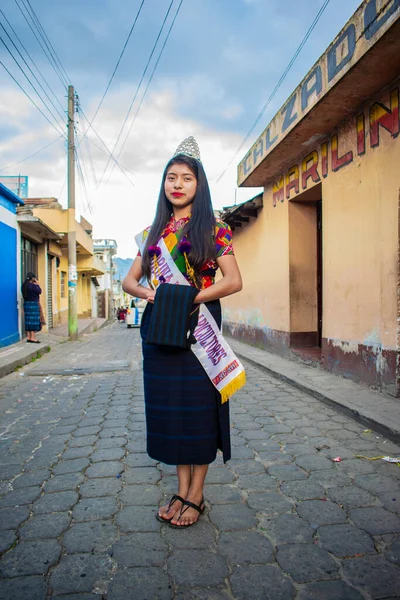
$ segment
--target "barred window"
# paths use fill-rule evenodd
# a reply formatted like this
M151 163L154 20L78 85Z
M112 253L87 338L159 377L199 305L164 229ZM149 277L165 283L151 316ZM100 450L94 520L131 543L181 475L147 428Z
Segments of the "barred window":
M66 273L65 271L61 271L61 288L60 292L61 294L61 298L65 298L66 296Z

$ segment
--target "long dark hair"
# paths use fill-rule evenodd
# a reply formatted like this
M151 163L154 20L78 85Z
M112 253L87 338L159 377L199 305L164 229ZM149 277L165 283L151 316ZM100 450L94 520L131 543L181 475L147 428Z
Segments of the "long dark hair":
M28 286L32 279L36 279L36 275L34 273L30 272L28 272L26 278L21 287L22 295L24 299L26 299L28 292Z
M168 162L164 171L157 205L155 218L148 236L142 257L142 267L144 275L149 279L151 275L151 259L147 251L149 246L156 245L171 217L173 206L166 196L164 186L168 171L172 165L177 164L186 165L195 175L197 182L196 194L192 205L191 218L185 226L181 234L191 241L191 250L188 255L188 259L195 272L197 283L199 283L200 269L211 259L215 259L216 254L215 247L215 217L213 211L210 192L207 178L201 163L194 159L185 155L177 155Z

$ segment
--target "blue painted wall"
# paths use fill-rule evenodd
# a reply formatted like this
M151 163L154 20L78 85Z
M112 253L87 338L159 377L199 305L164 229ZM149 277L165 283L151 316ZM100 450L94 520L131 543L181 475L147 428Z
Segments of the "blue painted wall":
M18 318L18 300L16 271L17 265L17 230L0 221L0 238L2 246L2 252L5 259L0 262L0 280L2 283L2 290L0 296L0 347L6 346L19 341Z

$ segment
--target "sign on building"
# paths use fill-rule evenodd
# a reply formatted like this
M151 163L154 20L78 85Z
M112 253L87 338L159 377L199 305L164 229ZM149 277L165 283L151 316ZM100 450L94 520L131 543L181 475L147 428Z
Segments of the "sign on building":
M28 198L28 176L24 176L20 175L16 176L0 176L0 182L20 198Z

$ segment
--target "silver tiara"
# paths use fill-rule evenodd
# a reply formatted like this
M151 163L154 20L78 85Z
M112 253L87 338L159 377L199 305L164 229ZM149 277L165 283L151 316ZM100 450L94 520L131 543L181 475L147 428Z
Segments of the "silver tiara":
M180 143L173 156L174 157L182 154L188 156L197 160L201 162L200 152L199 147L196 141L192 135Z

